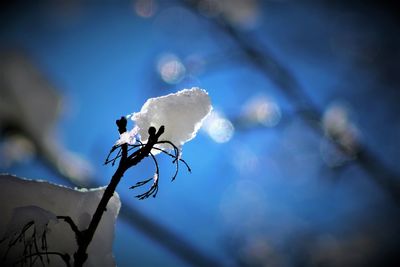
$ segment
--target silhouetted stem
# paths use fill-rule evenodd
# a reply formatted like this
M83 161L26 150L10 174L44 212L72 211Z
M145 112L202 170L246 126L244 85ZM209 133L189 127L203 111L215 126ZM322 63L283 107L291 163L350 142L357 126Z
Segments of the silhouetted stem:
M164 132L164 126L161 126L157 133L154 127L149 127L149 138L146 145L128 157L128 145L126 144L121 145L121 158L118 167L105 191L93 216L88 228L80 233L82 234L78 239L78 249L74 256L74 267L81 267L87 259L87 249L93 238L108 203L115 191L117 186L127 169L138 164L142 160L149 155L151 150L161 134ZM120 134L126 132L126 126L127 122L125 118L121 116L121 119L116 121Z
M117 169L105 191L101 200L94 214L87 230L84 230L82 233L81 238L78 238L78 249L74 256L74 267L82 266L86 260L88 256L86 252L88 247L92 240L98 226L101 220L103 214L106 210L106 207L110 199L113 195L117 186L121 179L124 174L125 168L120 167L125 164L120 164L119 168Z

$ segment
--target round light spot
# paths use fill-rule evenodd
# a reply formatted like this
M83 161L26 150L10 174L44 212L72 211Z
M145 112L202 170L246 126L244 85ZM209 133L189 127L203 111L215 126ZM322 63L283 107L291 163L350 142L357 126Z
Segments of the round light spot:
M153 0L136 0L134 3L134 10L137 15L144 18L148 18L153 17L157 10L157 5L155 1Z
M229 141L230 141L233 136L234 132L234 127L232 123L222 115L220 113L213 111L207 118L205 122L204 123L204 129L213 140L218 143L225 143Z
M243 117L248 123L252 123L261 124L267 127L273 127L277 125L281 119L281 112L280 108L277 103L270 99L266 97L260 96L262 97L255 97L247 102L244 107L243 112Z
M159 60L157 65L158 71L163 81L170 84L176 84L180 82L185 76L186 72L186 68L178 57L172 54L167 54L162 56Z

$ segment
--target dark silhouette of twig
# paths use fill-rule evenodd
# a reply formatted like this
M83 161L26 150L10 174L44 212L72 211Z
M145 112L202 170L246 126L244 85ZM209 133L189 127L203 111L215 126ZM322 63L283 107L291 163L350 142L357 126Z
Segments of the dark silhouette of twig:
M181 162L186 166L188 171L191 172L191 168L190 167L185 160L179 157L176 157L176 155L174 155L163 149L161 149L158 147L153 147L154 150L157 150L175 159L173 161L174 164L176 160L179 160ZM111 154L119 146L116 146L115 149L111 150L111 151L104 164L106 165L111 162L113 162L117 159L121 157L122 156L118 153L114 158L110 159L109 158ZM128 152L135 148L144 146L144 144L143 144L138 140L139 145L128 145ZM165 141L159 141L157 144L163 143Z
M180 158L176 158L176 156L162 149L155 147L153 149L160 151L165 154L173 158L174 158L174 163L177 159L178 160L183 163L184 163L184 164L187 168L188 171L191 172L191 168L190 167L185 160L184 160Z
M16 243L21 241L22 239L23 241L24 236L26 232L26 231L30 229L30 227L34 226L34 222L32 220L25 225L24 226L19 234L14 240L12 239L10 239L8 246L8 248L3 258L6 258L10 250ZM2 241L2 242L6 240L6 238L5 237Z
M121 207L119 218L126 221L129 225L133 227L155 242L159 244L168 251L182 260L186 263L192 266L216 266L214 267L224 266L219 260L201 250L188 240L182 237L164 225L156 221L142 211L133 206L133 204L126 204ZM34 136L31 136L27 133L23 133L32 140L38 150L38 154L45 164L49 166L49 168L55 170L61 178L69 181L72 185L90 188L95 188L103 185L98 183L98 179L90 179L89 183L78 185L68 176L63 172L61 172L53 162L53 155L42 149L35 140ZM121 196L121 201L124 202L129 203L129 200ZM182 158L180 161L186 163ZM187 166L188 170L191 171L189 166Z
M67 216L57 216L57 219L61 219L63 220L69 225L71 229L74 233L77 241L81 238L81 232L78 228L74 221L73 221L71 217Z
M74 266L79 267L83 265L88 256L86 252L88 247L92 240L103 214L106 210L106 206L116 190L116 188L124 174L129 168L138 164L146 157L150 154L152 148L156 143L161 134L164 132L164 126L161 126L157 132L154 127L150 127L148 131L149 135L149 139L145 146L128 156L128 145L126 144L121 145L121 157L119 165L104 193L87 229L81 232L82 236L78 240L78 249L74 256ZM121 117L121 119L116 121L120 134L126 132L127 121L125 117Z
M1 259L2 263L8 264L4 261L6 261L9 253L18 243L23 242L23 249L22 256L16 261L12 262L13 266L19 264L22 266L28 265L30 266L34 266L35 262L39 259L43 267L46 265L43 256L45 256L47 264L50 264L49 256L54 255L58 255L65 262L66 266L70 267L70 257L68 253L64 254L57 252L49 252L48 250L47 239L46 234L47 230L44 230L40 237L41 242L41 246L39 248L35 221L30 221L24 225L18 234L16 234L12 237L9 237L8 247L4 255ZM26 241L26 235L29 229L33 229L29 239ZM8 238L4 238L1 242L5 241ZM74 224L70 218L66 217L67 218Z
M156 159L152 153L150 151L150 155L153 160L154 163L156 168L154 175L152 178L142 181L138 182L133 186L130 187L130 189L133 189L142 186L152 180L153 180L153 183L149 190L144 193L135 196L141 200L142 200L149 197L150 196L156 197L156 196L158 192L159 169L158 163Z
M147 237L186 263L193 266L223 266L220 262L208 253L203 251L187 239L181 236L167 226L154 220L153 218L134 206L134 202L122 206L118 218L123 220L131 227L138 230ZM24 120L10 120L4 123L5 128L0 130L5 130L23 135L26 138L31 141L35 148L39 160L59 177L67 182L73 187L93 188L103 186L96 177L88 176L84 174L76 175L65 171L64 163L60 164L63 159L63 155L60 150L54 149L54 144L43 142L49 138L44 138L36 132L25 126L26 113L19 113ZM7 51L6 55L11 54L18 59L12 65L23 63L18 69L26 70L28 71L32 70L36 73L37 66L32 63L28 56L23 53L19 50L11 52ZM28 75L29 73L23 72L16 77L25 76L36 89L45 88L53 88L52 84L43 86L43 82L44 76L37 79L35 75ZM129 198L121 196L121 202L129 203ZM56 107L58 102L53 99L45 103L53 103ZM54 114L51 112L45 112L44 114L38 113L42 116L48 114ZM45 132L41 127L40 134Z
M116 156L110 159L110 157L115 150L119 148L121 149L121 146L120 145L114 146L113 146L108 155L104 163L104 165L106 165L110 163L112 163L112 167L117 159L121 157L120 151L118 152ZM128 145L128 152L135 148L144 146L144 144L139 144L141 145Z
M70 267L70 256L67 254L63 254L59 252L51 252L47 251L45 252L38 252L27 255L20 259L14 263L14 266L18 264L19 263L26 261L27 258L38 257L40 257L40 259L42 255L49 256L53 255L58 256L63 260L67 267ZM33 266L34 262L34 260L31 265L29 266ZM44 266L44 262L42 265Z
M74 266L82 266L87 258L86 251L96 231L98 225L105 210L108 201L112 196L115 189L124 172L129 168L137 164L147 156L151 156L156 166L156 174L159 175L159 169L157 161L151 151L154 149L158 150L169 156L173 157L176 162L184 162L190 172L190 168L184 160L179 158L178 150L174 144L169 142L172 146L176 148L174 155L162 149L153 147L158 143L158 137L163 133L163 127L160 128L157 133L153 127L149 129L150 138L147 144L141 144L139 150L128 156L128 149L126 144L121 147L121 152L118 158L121 158L119 166L104 194L87 230L80 231L70 216L57 216L57 218L66 222L74 233L78 244L78 249L74 256ZM128 214L134 218L128 218L132 221L138 222L139 229L151 229L151 237L161 243L170 250L178 253L185 261L197 266L222 266L219 262L200 254L188 243L183 239L171 232L161 225L157 224L143 216L136 217L136 211L129 206L125 206ZM43 262L42 255L46 255L49 262L48 255L56 254L47 250L47 244L46 240L42 240L42 248L46 250L43 252L38 250L34 253L24 253L27 258L33 262L39 259ZM33 225L33 221L24 228L25 232ZM15 239L14 243L23 236L23 232ZM148 196L158 189L155 186L153 191L149 191ZM121 132L126 129L119 127ZM69 257L69 255L64 255L64 258Z
M139 149L128 155L128 144L122 144L115 158L109 160L110 154L118 148L116 147L111 149L110 153L107 157L106 163L113 163L118 158L120 158L118 167L104 193L87 229L82 231L79 231L74 223L67 217L60 217L70 224L71 229L76 233L78 248L77 252L74 255L74 267L82 266L86 260L88 256L86 252L88 247L89 246L108 203L115 191L118 184L123 176L125 171L141 162L144 158L149 156L152 158L156 168L154 176L154 181L150 189L144 193L136 196L140 199L144 199L150 196L155 197L158 191L159 167L156 158L151 152L157 144L170 144L174 149L175 155L166 153L174 158L173 163L176 163L176 171L172 179L176 178L178 172L179 160L179 150L171 141L157 141L164 131L164 126L161 126L157 132L153 126L148 129L149 137L146 144L140 142ZM126 132L127 118L121 117L121 119L117 120L118 130L121 134ZM152 179L138 182L133 188L144 185ZM190 169L185 161L185 165L188 167L189 171Z
M172 146L174 150L175 153L173 163L177 164L176 165L176 169L174 174L172 178L172 181L174 181L179 171L179 160L178 160L180 156L179 155L179 150L172 142L168 141L161 141L157 143L160 144L168 144Z

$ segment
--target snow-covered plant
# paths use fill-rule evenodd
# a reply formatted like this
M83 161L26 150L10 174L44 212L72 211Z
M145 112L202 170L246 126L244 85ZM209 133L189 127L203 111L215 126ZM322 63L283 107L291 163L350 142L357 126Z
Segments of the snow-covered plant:
M11 175L0 175L0 266L44 266L50 261L50 266L67 266L66 259L71 266L71 258L78 248L75 236L70 227L75 224L77 229L86 229L89 225L92 215L96 209L105 191L105 187L94 189L73 189L43 181L38 181L19 178ZM115 193L108 203L106 212L88 249L89 256L84 266L111 266L115 264L112 253L112 243L114 236L114 226L121 205L119 195ZM70 225L67 221L74 222Z
M131 189L139 187L153 181L149 189L136 197L142 199L157 195L160 172L156 156L162 153L172 158L176 168L171 180L176 179L179 169L179 163L183 163L190 173L189 165L181 158L183 144L195 137L204 119L212 109L207 91L197 88L183 90L176 93L147 100L139 112L126 116L135 122L135 126L127 132L127 117L122 117L116 121L120 137L112 147L105 163L113 165L119 160L118 166L107 187L101 191L101 198L95 209L84 209L83 214L55 208L54 201L50 200L54 206L39 202L18 204L14 208L8 220L11 223L0 240L0 244L8 244L2 261L15 264L33 266L38 263L44 266L50 261L50 256L58 256L68 267L72 265L76 267L85 265L98 266L110 265L109 256L100 263L93 259L92 251L94 246L92 240L99 239L99 235L95 235L105 212L109 213L110 199L114 199L114 194L117 186L126 171L139 163L146 157L150 157L154 163L155 171L152 177L146 180L137 182ZM62 248L58 251L49 251L47 236L58 227L49 227L54 224L59 225L60 221L73 232L76 245L74 250ZM23 242L22 252L19 258L14 261L7 258L13 251L19 242ZM118 202L112 201L112 205L116 207L111 213L117 216L119 208ZM67 231L61 231L60 240L64 237ZM101 258L108 254L103 249ZM110 241L113 237L107 236ZM49 185L42 183L45 187ZM53 238L58 235L52 235ZM60 203L55 206L64 204Z
M157 129L163 125L165 126L165 130L159 141L168 140L180 148L187 142L194 138L204 119L211 110L210 100L206 91L196 88L181 90L174 94L148 99L142 107L140 112L132 114L131 118L137 125L130 134L139 134L142 142L147 142L149 136L147 131L151 126ZM155 146L162 149L171 149L168 143L160 143Z
M185 89L173 94L148 99L142 107L140 112L134 113L127 116L135 122L135 126L129 131L123 130L115 144L111 150L109 156L117 149L119 149L118 155L111 159L107 157L105 164L111 163L114 164L115 160L121 156L122 145L127 144L130 150L139 147L144 148L144 144L149 143L151 138L150 130L159 129L160 133L148 154L152 157L156 169L152 178L142 181L136 183L131 189L141 186L153 180L152 185L148 191L137 196L140 200L151 196L155 197L158 191L159 168L155 155L163 153L173 158L173 161L176 165L176 170L172 178L173 181L178 174L179 168L179 162L182 162L190 172L190 168L187 164L181 157L182 148L184 144L195 137L205 118L210 112L212 108L209 97L206 91L198 88L191 89ZM124 123L125 118L121 118L120 123Z

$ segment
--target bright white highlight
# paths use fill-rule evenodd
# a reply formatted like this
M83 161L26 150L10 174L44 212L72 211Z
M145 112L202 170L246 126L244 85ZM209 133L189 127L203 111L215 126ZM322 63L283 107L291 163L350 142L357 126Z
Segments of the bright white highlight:
M132 130L125 132L121 134L120 135L120 139L116 141L115 146L118 146L126 143L130 145L132 145L136 143L136 137L138 133L138 127L134 127Z
M220 143L225 143L229 141L230 141L233 136L234 132L234 127L232 123L226 118L221 114L219 112L213 111L207 118L204 123L204 128L207 133L215 142Z
M176 84L180 82L185 76L186 72L186 68L178 57L172 54L164 54L159 60L157 65L158 69L158 71L162 79L163 80L167 83L172 84Z
M137 125L139 134L142 142L147 142L148 136L148 129L152 126L157 129L164 124L166 130L161 136L159 140L167 140L180 147L185 143L189 141L195 137L205 118L210 112L212 108L209 96L205 90L195 87L191 89L185 89L175 93L155 98L148 99L142 107L140 112L133 114L131 118ZM169 144L161 144L156 146L162 149L173 149Z
M281 118L281 112L280 108L277 103L270 99L264 96L256 97L247 102L245 106L243 111L243 115L249 122L261 124L267 127L272 127L276 126L279 122Z

